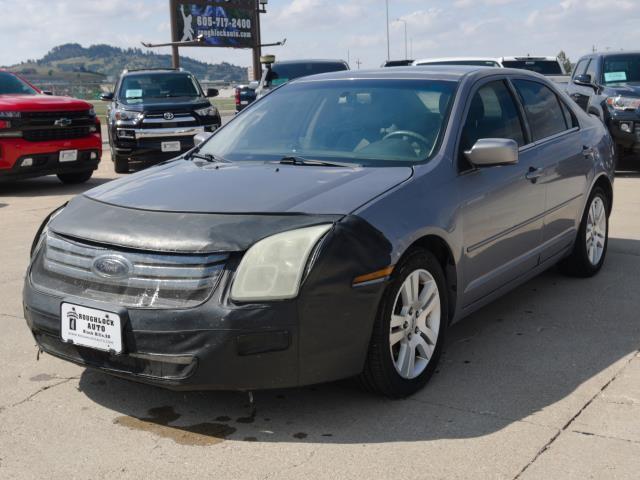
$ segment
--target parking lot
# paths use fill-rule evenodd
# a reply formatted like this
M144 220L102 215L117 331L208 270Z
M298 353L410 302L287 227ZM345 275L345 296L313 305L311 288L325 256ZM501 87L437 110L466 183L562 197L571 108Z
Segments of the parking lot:
M66 363L45 354L38 361L35 345L22 317L21 289L33 235L48 212L83 190L115 178L107 153L98 172L86 186L64 187L53 176L0 187L0 266L0 317L2 328L0 347L0 478L191 478L197 476L231 478L636 478L640 467L640 332L638 292L640 288L640 174L624 173L616 182L609 257L602 274L590 280L567 279L553 270L528 283L450 330L446 352L437 375L425 390L404 401L392 401L362 393L349 382L293 390L256 393L255 416L249 407L246 393L175 393L124 381Z

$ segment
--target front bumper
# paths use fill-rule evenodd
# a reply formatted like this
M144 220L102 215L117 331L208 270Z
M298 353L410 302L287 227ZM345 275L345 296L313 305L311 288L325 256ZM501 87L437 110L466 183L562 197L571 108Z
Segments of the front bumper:
M615 112L609 119L607 123L611 134L615 141L615 143L625 147L640 150L640 114L636 112Z
M100 134L96 133L84 138L69 140L38 142L31 142L18 138L0 139L0 181L21 179L47 175L66 173L73 173L96 169L101 158L102 150L102 142ZM79 150L78 160L74 162L59 163L59 153L63 150ZM26 158L33 158L33 166L27 167L21 167L21 161Z

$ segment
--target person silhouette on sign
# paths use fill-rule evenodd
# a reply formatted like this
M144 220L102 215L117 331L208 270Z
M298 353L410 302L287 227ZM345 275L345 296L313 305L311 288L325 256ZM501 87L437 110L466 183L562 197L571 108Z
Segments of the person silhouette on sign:
M188 6L186 7L188 14L185 11L185 7L181 6L180 9L183 19L183 36L181 41L186 42L194 40L194 31L192 22L193 18Z

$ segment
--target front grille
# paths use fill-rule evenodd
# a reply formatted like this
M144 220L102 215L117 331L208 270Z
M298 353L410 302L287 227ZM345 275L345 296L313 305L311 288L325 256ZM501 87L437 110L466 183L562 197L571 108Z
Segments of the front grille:
M81 138L91 135L91 127L75 127L71 128L57 128L45 129L23 130L23 137L25 140L34 142L43 141L64 140Z
M192 255L144 252L84 243L48 233L32 269L31 278L35 287L59 295L70 295L127 307L148 308L184 308L196 306L205 301L217 286L228 256L224 254ZM100 272L96 267L98 259L116 260L120 266L125 265L128 271L120 276L109 276L109 271Z
M637 141L640 142L640 123L636 122L635 125L634 130Z

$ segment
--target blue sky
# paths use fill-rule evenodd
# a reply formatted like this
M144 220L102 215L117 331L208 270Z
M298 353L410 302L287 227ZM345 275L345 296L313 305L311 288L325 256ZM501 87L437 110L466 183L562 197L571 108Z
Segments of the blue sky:
M389 0L391 23L391 50L393 59L404 57L404 24L393 19L406 19L414 58L441 56L555 55L562 48L574 59L596 46L600 49L640 49L640 0ZM0 0L0 65L9 65L28 58L39 58L52 47L61 43L76 42L86 46L97 43L106 43L123 47L140 46L140 41L166 41L169 37L168 0ZM267 49L281 58L346 58L349 52L353 68L358 58L362 63L362 68L379 66L386 57L385 0L269 0L269 14L263 16L263 42L288 39L286 47ZM246 50L192 48L183 50L187 55L212 62L226 61L245 66L250 64L250 53Z

